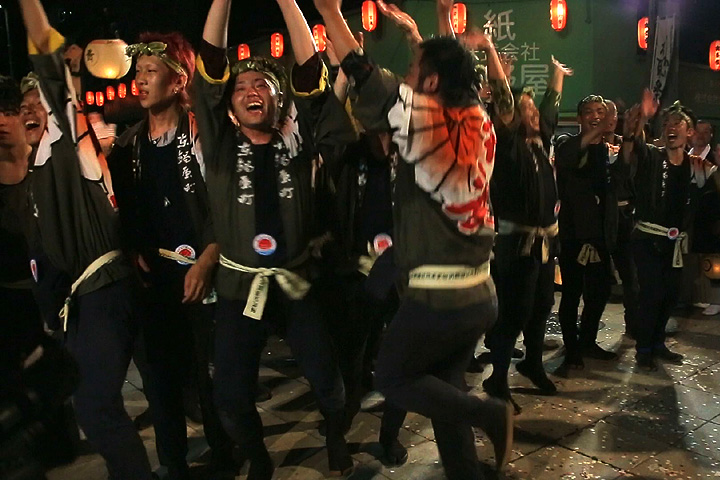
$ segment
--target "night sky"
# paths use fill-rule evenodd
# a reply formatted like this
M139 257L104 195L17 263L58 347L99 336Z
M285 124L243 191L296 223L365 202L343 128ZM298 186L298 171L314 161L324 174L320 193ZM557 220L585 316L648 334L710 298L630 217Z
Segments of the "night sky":
M45 0L43 4L48 12L51 23L67 37L83 44L92 39L118 36L131 43L139 33L149 30L164 31L177 30L186 35L195 45L199 42L206 13L211 1L207 0ZM709 42L720 38L720 0L675 0L681 3L683 10L683 24L681 28L680 52L682 61L707 64ZM235 0L231 19L229 44L233 45L266 35L284 27L279 8L275 0ZM0 5L8 6L14 65L16 78L25 73L29 67L26 57L24 34L16 0L0 0ZM4 22L0 16L0 74L10 73L5 36ZM310 0L299 0L299 4L311 24L321 20ZM343 10L359 9L363 0L343 0Z

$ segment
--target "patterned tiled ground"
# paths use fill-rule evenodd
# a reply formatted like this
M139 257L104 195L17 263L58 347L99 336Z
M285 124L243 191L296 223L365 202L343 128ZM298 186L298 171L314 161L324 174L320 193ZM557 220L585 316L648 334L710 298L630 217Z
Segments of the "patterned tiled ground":
M635 370L633 342L623 336L622 305L608 304L599 338L602 345L621 354L618 362L587 361L585 370L573 371L566 376L550 375L560 390L555 397L534 396L528 382L512 369L510 382L516 399L524 411L516 417L515 438L512 461L500 477L493 472L492 446L480 431L477 435L478 453L484 464L487 478L547 480L634 478L651 480L720 478L720 317L703 317L697 310L687 318L679 318L681 332L670 341L671 348L687 356L683 366L663 364L657 372L646 373ZM322 437L317 432L319 417L306 381L288 359L289 353L282 341L276 340L270 344L261 373L261 382L272 386L273 398L259 405L266 428L266 443L278 467L275 478L280 480L325 478L328 470ZM421 416L409 414L401 434L401 442L409 448L409 462L402 467L389 469L380 464L377 437L381 413L362 412L357 418L347 437L358 466L351 479L435 480L444 478L430 422ZM51 471L49 480L104 480L107 475L99 455L88 453L71 465ZM188 422L190 458L196 478L208 478L200 464L207 449L201 426ZM131 367L124 391L126 408L132 417L146 408L138 372ZM158 467L153 431L151 427L141 432L154 467ZM561 363L561 351L547 352L546 367L552 373ZM481 381L490 373L491 366L482 374L467 374L467 381L479 394ZM238 478L245 479L246 466Z

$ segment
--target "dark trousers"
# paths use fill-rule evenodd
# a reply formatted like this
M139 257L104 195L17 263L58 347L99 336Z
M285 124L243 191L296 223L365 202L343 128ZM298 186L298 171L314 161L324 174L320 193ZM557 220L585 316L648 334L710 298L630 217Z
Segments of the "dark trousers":
M68 325L67 338L68 348L78 363L81 376L81 383L74 397L77 420L90 442L105 460L110 478L114 480L143 480L151 478L150 466L144 446L124 407L121 391L132 354L136 334L138 330L138 307L134 280L124 279L93 292L77 297L71 309L71 317Z
M486 344L491 350L493 369L493 377L506 382L513 349L519 333L523 332L526 351L526 361L538 366L542 365L543 342L546 328L547 319L554 303L554 263L551 254L548 263L542 264L542 239L538 238L529 256L521 256L521 249L525 240L525 235L501 235L496 238L493 278L496 286L498 299L498 320L490 332Z
M393 295L384 300L378 300L371 297L365 289L366 276L358 272L348 275L329 275L317 286L322 289L323 307L329 330L338 355L338 363L345 387L347 417L350 422L360 409L361 399L365 392L364 379L373 373L367 369L373 364L365 360L373 354L368 355L368 347L377 342L372 337L380 334L384 326L391 321L398 308L397 296Z
M639 289L636 266L634 261L630 237L634 228L634 220L633 207L630 205L619 208L618 217L618 233L616 249L612 254L613 261L622 282L625 328L627 332L634 333L634 328L637 323L638 311L638 301Z
M147 384L145 388L156 434L158 455L161 463L166 466L173 477L184 478L188 476L187 455L187 432L183 398L183 388L190 376L197 385L205 435L212 452L213 462L231 464L233 443L224 431L214 407L209 366L211 358L214 307L210 305L199 304L189 305L182 304L182 285L164 285L144 289L143 294L146 310L143 329L147 359Z
M246 301L230 300L220 297L216 306L214 393L216 405L225 430L251 460L267 455L260 416L255 405L260 358L265 347L267 338L271 333L284 332L286 340L304 375L308 380L314 392L321 411L328 421L328 433L331 429L328 417L332 417L334 423L341 422L344 408L344 390L330 338L322 319L321 311L312 289L305 298L297 301L289 300L273 280L271 284L263 319L259 321L242 315Z
M458 309L446 310L435 310L426 305L410 299L403 300L397 314L387 330L382 342L378 358L376 376L377 386L391 404L403 409L419 413L431 419L440 454L447 477L451 480L462 480L483 478L478 463L471 423L481 410L483 400L464 391L464 373L474 352L477 341L495 322L497 311L496 301L493 297L485 302Z
M569 353L578 353L584 348L595 343L599 327L599 323L610 295L612 276L610 257L605 248L597 248L601 261L597 263L589 263L584 266L576 261L584 242L574 241L562 241L560 256L560 266L562 278L562 294L559 310L559 318L563 335L563 341ZM580 328L578 331L578 316L579 304L581 296L584 302L584 306L580 320Z
M682 268L672 268L673 252L672 248L665 248L661 251L657 250L655 241L648 239L636 239L631 242L636 264L640 289L639 296L639 313L636 331L636 348L638 352L648 353L654 348L664 346L665 340L665 329L672 310L677 304L682 276Z

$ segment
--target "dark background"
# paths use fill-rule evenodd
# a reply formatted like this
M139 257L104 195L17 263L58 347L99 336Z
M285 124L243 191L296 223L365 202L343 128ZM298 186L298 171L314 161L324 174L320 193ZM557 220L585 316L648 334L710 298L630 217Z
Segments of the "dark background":
M196 45L200 40L206 13L210 5L211 0L44 0L44 5L50 18L51 24L69 39L83 46L91 39L119 37L131 44L142 31L180 31ZM720 0L677 0L681 6L682 16L680 35L680 53L681 61L707 65L709 44L714 40L720 40ZM229 35L229 45L235 45L285 28L276 0L234 0ZM0 0L0 5L7 9L10 28L11 48L7 46L4 18L0 14L0 73L9 75L11 59L14 67L14 76L19 78L29 70L23 29L16 0ZM319 22L320 18L313 6L312 0L298 0L310 24ZM363 0L344 0L343 9L348 11L360 9ZM648 0L622 0L626 2L640 2Z

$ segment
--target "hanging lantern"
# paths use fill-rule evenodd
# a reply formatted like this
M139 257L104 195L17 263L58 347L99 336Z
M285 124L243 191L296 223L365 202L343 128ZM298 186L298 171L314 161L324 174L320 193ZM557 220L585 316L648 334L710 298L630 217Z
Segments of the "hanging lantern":
M106 89L106 97L107 101L113 101L115 98L115 90L113 86L108 86Z
M99 91L95 93L96 104L98 107L102 107L104 104L105 102L104 93Z
M127 94L127 88L125 84L121 82L118 86L117 93L119 98L122 99L126 98Z
M139 95L139 91L137 85L136 80L132 80L131 85L131 93L133 96L137 96Z
M96 77L106 79L119 79L127 74L132 64L132 58L125 55L125 51L127 44L123 41L119 39L112 39L108 40L95 40L89 43L85 50L83 55L85 63L89 72Z
M556 31L561 31L566 27L568 14L566 0L551 0L550 11L550 15L552 28Z
M324 25L319 24L314 26L312 31L315 44L318 50L318 51L322 52L326 50L326 30Z
M648 17L643 17L638 21L637 36L638 45L642 50L647 50L648 46L649 28L649 21Z
M274 33L271 37L271 55L276 58L282 57L284 50L284 41L282 33Z
M720 40L715 40L717 41L712 42L710 47L709 56L709 63L711 70L716 71L720 71Z
M245 44L241 44L238 46L237 57L238 55L238 60L242 60L246 59L250 57L250 50L249 45Z
M374 1L370 0L366 0L362 5L362 21L363 27L366 31L370 32L376 29L378 19L377 16L377 7Z
M452 27L455 34L461 34L465 32L467 24L467 9L465 3L457 3L453 5L452 14Z
M87 91L86 94L86 104L90 105L94 105L95 101L95 97L94 92L90 91Z

